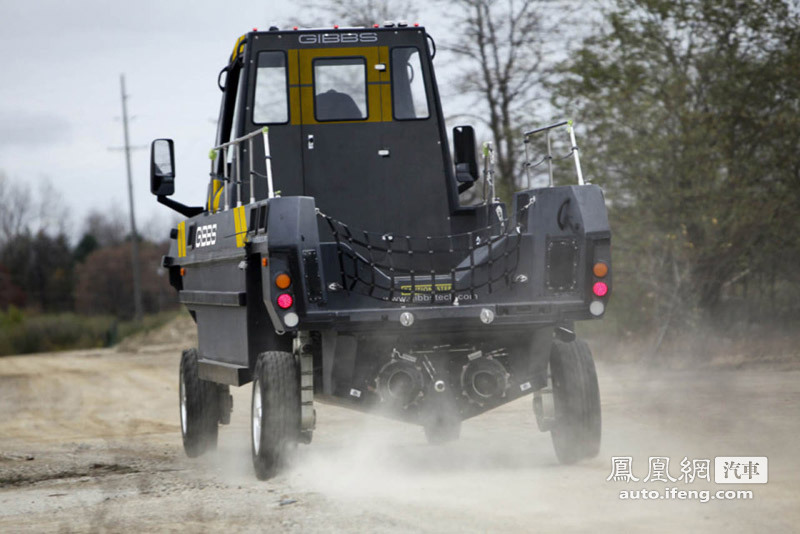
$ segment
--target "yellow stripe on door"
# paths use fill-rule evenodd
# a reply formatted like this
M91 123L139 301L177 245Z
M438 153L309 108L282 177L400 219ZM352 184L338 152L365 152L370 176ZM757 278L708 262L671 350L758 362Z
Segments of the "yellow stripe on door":
M236 238L236 247L243 247L247 240L247 227L245 211L245 206L240 206L233 209Z

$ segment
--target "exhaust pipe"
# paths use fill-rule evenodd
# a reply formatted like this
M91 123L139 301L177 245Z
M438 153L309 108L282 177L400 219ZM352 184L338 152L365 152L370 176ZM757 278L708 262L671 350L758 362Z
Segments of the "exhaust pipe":
M423 388L423 377L422 372L415 364L405 360L395 359L383 366L378 374L377 385L378 392L383 402L399 408L404 408L413 403L421 393Z
M462 393L475 403L482 406L487 403L498 400L505 396L508 385L508 379L509 375L503 365L494 359L480 358L470 362L464 366L461 377Z

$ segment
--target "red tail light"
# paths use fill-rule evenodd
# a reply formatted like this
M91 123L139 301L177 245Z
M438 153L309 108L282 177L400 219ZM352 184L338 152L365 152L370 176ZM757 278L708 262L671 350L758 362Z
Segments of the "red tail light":
M285 293L278 296L277 301L278 306L282 309L286 309L290 308L293 304L293 298L289 293Z
M605 296L608 292L608 285L604 282L596 282L593 286L593 292L596 296L601 297Z

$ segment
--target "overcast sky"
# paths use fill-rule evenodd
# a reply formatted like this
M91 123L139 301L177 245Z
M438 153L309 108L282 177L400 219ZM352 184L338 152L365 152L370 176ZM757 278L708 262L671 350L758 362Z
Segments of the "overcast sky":
M283 26L297 14L296 2L265 0L212 1L202 0L136 0L131 2L34 0L0 0L0 138L0 168L10 179L36 187L37 182L48 178L63 197L51 200L68 204L72 212L71 234L80 231L83 218L92 207L105 211L115 209L127 218L127 198L123 152L108 149L123 145L119 76L125 73L129 102L131 144L147 148L134 151L132 160L137 222L144 235L152 235L152 226L166 227L173 213L156 202L149 192L149 142L156 137L172 137L176 144L177 193L173 198L189 204L202 204L208 177L208 151L213 142L221 92L216 85L217 74L225 64L236 38L254 27L265 29L274 24Z
M76 240L85 216L90 210L115 211L127 219L128 214L124 154L109 149L123 145L119 76L126 74L131 143L136 147L132 161L137 222L141 233L148 237L165 235L175 213L157 203L149 192L149 144L154 138L167 137L175 139L177 184L175 199L191 205L203 204L209 172L208 153L213 143L221 93L216 84L218 71L226 64L236 38L254 27L265 30L272 24L287 28L290 21L308 19L307 27L321 19L318 13L299 13L296 1L254 0L135 0L124 2L89 0L0 0L0 161L0 170L12 180L38 189L38 182L48 179L62 196L51 201L67 204L71 211L71 225L65 229ZM440 43L448 37L452 27L451 17L437 15L435 8L424 7L418 19ZM435 62L444 94L455 94L446 87L448 58L440 54ZM463 107L453 95L443 102L445 116Z

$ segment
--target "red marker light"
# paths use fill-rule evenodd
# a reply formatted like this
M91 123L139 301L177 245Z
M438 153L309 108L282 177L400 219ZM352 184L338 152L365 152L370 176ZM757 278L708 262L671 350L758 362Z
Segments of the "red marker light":
M414 27L419 27L420 24L418 23L414 23Z
M373 24L373 28L379 28L380 26L380 25L376 23L377 24Z
M293 299L291 295L287 293L285 293L278 296L277 301L278 306L282 309L286 309L290 308L293 304Z
M334 29L338 29L339 27L338 23L337 25L336 23L333 27Z
M295 26L294 25L293 30L298 30L298 26Z
M259 28L255 27L254 26L253 31L258 31L258 29Z
M593 286L593 292L596 296L600 297L604 297L608 292L608 285L604 282L596 282Z

